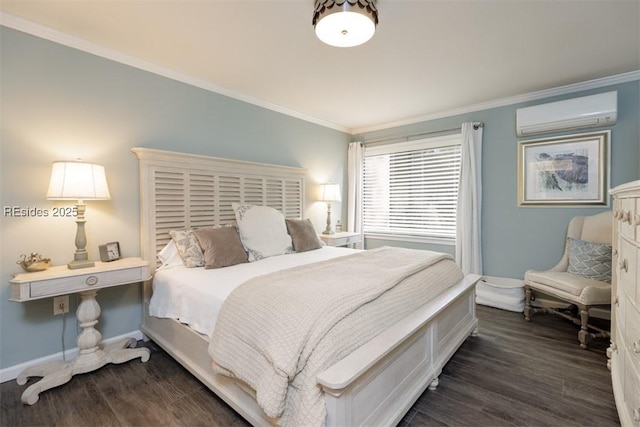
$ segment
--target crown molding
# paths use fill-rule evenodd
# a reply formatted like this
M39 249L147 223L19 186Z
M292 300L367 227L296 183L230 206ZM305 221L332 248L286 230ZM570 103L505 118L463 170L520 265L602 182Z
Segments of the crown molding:
M316 118L303 113L231 90L168 68L123 53L67 34L16 16L0 11L0 25L88 53L146 71L174 80L231 98L325 127L351 134L351 129L341 125Z
M56 43L124 64L215 93L292 117L349 134L354 135L423 122L473 112L587 90L633 81L640 80L640 70L630 72L525 94L452 109L379 125L359 128L352 128L313 117L303 113L234 91L165 67L107 48L10 14L0 11L0 25L51 41Z
M588 90L639 80L640 80L640 70L630 72L558 87L500 99L453 109L417 117L405 120L375 126L352 129L352 134L354 135L428 121L463 114L531 101Z

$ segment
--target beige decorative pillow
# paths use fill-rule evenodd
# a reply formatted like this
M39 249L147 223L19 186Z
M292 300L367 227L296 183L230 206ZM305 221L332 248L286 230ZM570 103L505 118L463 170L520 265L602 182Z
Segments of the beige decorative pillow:
M293 242L293 247L296 252L302 252L317 249L322 247L322 243L318 237L317 233L313 224L309 219L299 220L286 219L286 225Z
M206 228L195 230L194 234L199 242L204 252L204 264L206 269L212 269L225 267L248 262L248 257L241 242L236 226L229 226L220 228Z
M199 267L204 266L204 256L199 244L192 230L171 230L169 233L175 243L184 264L187 268Z

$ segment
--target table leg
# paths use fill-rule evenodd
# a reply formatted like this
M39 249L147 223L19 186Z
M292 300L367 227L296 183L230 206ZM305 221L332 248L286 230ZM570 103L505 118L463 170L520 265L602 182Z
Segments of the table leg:
M101 311L100 307L96 300L97 290L80 292L81 301L76 313L79 324L83 329L77 339L79 353L75 359L67 363L58 361L25 369L17 378L18 384L25 385L29 377L39 376L43 378L29 387L22 393L22 403L32 405L38 401L41 392L68 382L75 374L91 372L100 368L108 363L119 364L140 357L142 362L147 362L151 356L148 348L130 348L135 346L136 340L132 338L122 340L106 346L101 346L102 336L95 326L98 322Z

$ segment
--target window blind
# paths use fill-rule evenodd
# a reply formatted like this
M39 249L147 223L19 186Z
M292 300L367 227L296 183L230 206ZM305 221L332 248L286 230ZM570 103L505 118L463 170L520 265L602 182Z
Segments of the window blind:
M460 135L451 136L371 147L365 149L363 176L363 228L365 233L386 236L429 238L455 240L456 224L456 210L461 158Z

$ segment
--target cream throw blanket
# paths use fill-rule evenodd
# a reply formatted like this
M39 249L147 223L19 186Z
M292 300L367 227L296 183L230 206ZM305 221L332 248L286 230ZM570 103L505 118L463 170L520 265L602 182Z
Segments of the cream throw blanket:
M434 252L384 247L330 260L293 268L251 279L234 290L222 306L209 347L215 372L239 378L255 390L257 401L267 415L283 425L323 425L325 417L324 399L314 379L317 374L381 332L404 316L461 279L462 275L449 255ZM411 281L411 276L443 260L450 260L437 272L433 286L424 283L425 277ZM405 291L389 292L403 281L407 282Z

